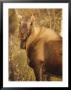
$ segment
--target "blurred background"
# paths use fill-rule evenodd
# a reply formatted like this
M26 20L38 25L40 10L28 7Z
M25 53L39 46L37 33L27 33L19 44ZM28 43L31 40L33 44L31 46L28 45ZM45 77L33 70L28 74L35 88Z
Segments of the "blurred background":
M43 26L47 28L49 28L53 30L59 34L61 34L62 20L62 9L9 9L8 13L9 17L9 80L14 81L35 81L36 77L35 79L35 75L33 70L30 66L29 68L27 61L28 63L28 58L26 54L26 51L25 50L20 48L20 44L19 33L19 26L22 19L22 18L25 19L30 19L30 18L33 14L34 16L36 20L35 19L35 24L41 26L39 27ZM55 77L53 79L53 76L51 80L60 80L59 78Z

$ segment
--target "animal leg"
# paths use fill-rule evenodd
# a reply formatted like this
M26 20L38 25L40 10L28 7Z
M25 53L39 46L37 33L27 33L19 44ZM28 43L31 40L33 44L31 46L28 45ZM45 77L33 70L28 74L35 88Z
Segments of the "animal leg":
M43 68L42 67L44 66L40 65L39 74L39 78L41 82L43 79L43 69L42 71Z
M43 71L42 68L43 70L42 66L43 68L42 64L40 65L41 64L36 64L35 68L34 66L34 71L36 78L37 81L42 81L43 79Z

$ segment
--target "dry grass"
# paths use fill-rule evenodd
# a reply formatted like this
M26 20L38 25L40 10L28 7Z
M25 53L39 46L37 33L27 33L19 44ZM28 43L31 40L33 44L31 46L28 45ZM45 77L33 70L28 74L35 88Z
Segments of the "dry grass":
M19 22L22 20L16 15L23 16L23 18L27 18L27 17L29 18L33 13L36 19L36 22L35 23L41 26L43 25L44 26L48 28L54 29L57 33L59 33L61 29L62 12L63 11L59 9L57 10L58 9L51 10L53 9L49 10L51 9L45 10L47 9L42 10L38 9L39 10L26 9L28 10L24 9L26 10L22 9L10 9L9 12L9 80L16 81L16 80L19 81L30 81L35 80L35 75L33 71L34 70L29 67L27 62L28 62L27 56L25 51L20 49L20 41L18 36L19 30ZM58 79L57 77L51 77L51 81L56 80L58 81L62 79Z

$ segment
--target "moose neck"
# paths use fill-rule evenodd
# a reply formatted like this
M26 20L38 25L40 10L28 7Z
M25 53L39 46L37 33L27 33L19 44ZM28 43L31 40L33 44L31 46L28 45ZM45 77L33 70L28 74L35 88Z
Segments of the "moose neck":
M32 31L32 35L36 38L40 32L40 31L39 27L34 27Z
M26 48L28 48L31 42L32 43L34 40L35 42L35 39L39 36L40 32L40 31L39 27L32 27L31 29L31 33L27 40L26 44Z

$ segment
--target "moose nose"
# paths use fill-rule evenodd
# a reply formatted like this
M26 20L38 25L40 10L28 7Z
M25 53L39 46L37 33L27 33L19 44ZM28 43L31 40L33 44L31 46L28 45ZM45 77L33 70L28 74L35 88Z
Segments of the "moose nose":
M21 39L20 46L21 49L26 49L26 42L22 40Z
M22 50L23 47L22 40L20 43L20 47Z

